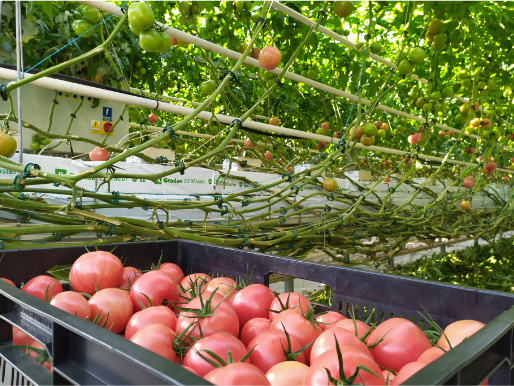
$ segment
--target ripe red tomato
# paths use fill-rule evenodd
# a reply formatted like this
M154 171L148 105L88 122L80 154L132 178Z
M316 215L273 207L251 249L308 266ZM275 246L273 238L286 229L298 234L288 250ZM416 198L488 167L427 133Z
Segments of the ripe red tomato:
M333 327L340 327L348 330L355 334L359 339L368 332L371 328L369 325L359 320L348 319L344 319L344 320L339 321L334 324Z
M360 369L354 383L368 385L383 385L385 384L380 367L371 359L359 349L349 346L340 346L342 357L343 369L345 377L348 378L354 374L358 366L364 366L377 375L374 375L367 371ZM330 384L328 379L327 370L330 372L331 376L338 380L340 379L339 372L340 368L338 360L337 350L334 347L317 358L311 366L304 379L304 384L313 386Z
M177 39L175 37L171 36L170 35L171 45L174 46L178 45Z
M180 282L180 287L183 292L185 292L191 288L195 289L199 287L201 288L206 287L207 283L211 281L212 277L207 274L203 273L194 273L184 277Z
M149 122L153 124L157 123L158 119L158 117L154 114L153 113L149 115L148 120Z
M255 146L251 140L249 139L245 139L244 142L244 147L247 148L254 148Z
M143 347L176 363L180 363L173 348L174 335L172 330L168 327L161 324L151 324L137 331L130 339L130 341Z
M470 336L485 326L485 324L478 321L472 320L459 320L447 326L444 330L444 335L441 336L436 345L446 350L454 347L460 343L466 338Z
M248 344L247 348L249 351L253 348L250 358L251 363L258 367L262 371L265 373L272 367L278 363L286 361L285 349L289 352L298 352L302 347L295 337L289 335L291 347L289 348L286 335L284 331L275 329L270 329L259 334ZM303 351L301 354L293 359L299 362L305 363L305 355Z
M130 318L126 326L125 333L125 338L129 339L139 330L151 324L161 324L166 326L172 330L175 330L177 321L177 317L170 308L163 306L155 306L146 308L133 314Z
M375 360L379 365L397 372L407 363L417 360L422 353L432 346L420 328L415 324L409 320L401 318L391 318L379 324L369 337L368 344L373 344L383 337L383 340L374 347L371 351Z
M280 64L282 57L280 51L276 48L271 46L267 46L262 49L258 57L259 63L263 69L270 71L273 70Z
M235 362L222 367L220 367L212 371L204 377L204 379L216 385L270 385L270 384L264 373L255 366L248 363Z
M396 385L400 385L410 378L413 375L426 366L428 364L425 362L416 361L405 364L397 373L395 378L394 379L393 384Z
M279 294L272 302L269 307L269 314L268 316L270 320L273 320L281 310L288 309L293 309L299 313L305 314L309 307L310 303L308 299L304 296L298 293L293 292Z
M465 188L471 188L473 185L473 181L468 179L464 181L463 182L462 186Z
M320 127L324 129L325 129L326 133L327 131L328 133L329 127L328 123L325 122L321 124Z
M180 334L186 331L190 338L194 338L199 339L213 334L219 332L224 332L233 335L237 337L239 333L239 324L236 313L229 303L225 301L224 296L217 294L211 294L210 297L203 296L201 301L199 296L194 298L184 307L187 309L202 310L202 316L195 313L186 311L181 311L178 315L176 333ZM215 311L211 310L215 307Z
M182 269L176 264L174 263L164 263L159 266L158 270L163 271L167 273L171 276L174 281L178 281L179 282L184 278L184 274Z
M133 267L128 266L123 268L122 278L117 287L123 289L129 289L136 280L136 279L142 275L142 274L140 270L134 267Z
M31 347L37 349L42 349L46 350L45 346L44 346L36 340L32 340L32 341L29 345L29 349L26 351L30 356L31 357L35 359L40 355L38 352L29 350ZM53 370L53 366L51 361L47 360L40 364L49 371L52 372Z
M299 385L303 385L304 379L306 374L309 369L308 365L295 361L285 361L277 364L270 368L266 374L266 376L272 386L282 386Z
M73 289L77 292L83 292L92 295L98 290L109 288L116 287L122 278L123 270L123 266L119 258L109 252L103 251L93 251L81 255L72 265L69 276L70 283Z
M236 289L238 285L236 281L231 278L227 277L217 277L208 282L208 283L204 291L212 293L216 290L216 293L224 296L228 300L237 294L238 290Z
M33 338L15 326L12 326L12 332L13 338L12 336L13 345L17 345L22 346L30 345L30 343L34 341L34 338Z
M269 314L268 310L275 296L272 290L261 284L251 284L238 292L230 301L237 315L240 326L244 326L250 319L257 318L268 318Z
M311 354L312 346L314 342L320 335L322 331L315 326L311 321L307 319L300 313L293 309L288 309L279 313L271 323L270 329L274 329L286 331L291 336L295 337L302 347L307 347L304 352L305 354L305 363L309 365Z
M91 316L91 309L90 305L85 297L78 293L73 291L66 291L57 294L50 302L50 304L64 311L77 316L85 320L89 320Z
M253 318L246 323L241 329L240 338L241 342L247 347L250 342L259 334L264 331L270 330L271 322L268 318Z
M48 302L57 294L63 292L62 286L59 281L52 277L45 275L41 275L33 278L26 283L21 289L25 292L34 296L41 300Z
M408 138L408 142L411 144L416 144L421 142L422 138L422 133L414 133L416 134L409 135Z
M16 287L16 285L9 279L4 278L0 278L0 280L2 280L9 284L10 284Z
M91 317L93 320L97 318L97 324L115 333L119 333L123 331L133 314L134 308L129 294L127 291L117 288L106 288L95 293L88 301L91 308Z
M418 357L418 361L421 362L429 363L433 361L443 355L446 352L441 348L436 346L432 346L434 347L429 348Z
M109 156L109 152L106 150L97 146L89 153L89 157L91 161L105 161L107 160Z
M203 377L216 368L198 355L201 354L215 362L217 362L214 356L210 355L206 350L210 351L222 358L228 364L228 350L232 353L233 362L239 362L248 352L246 348L242 342L234 336L224 333L215 333L215 334L199 339L188 351L183 360L183 365L190 367L201 377ZM250 363L249 357L243 362Z
M360 350L371 359L374 360L373 356L365 344L353 333L340 327L335 327L321 333L312 346L312 350L310 356L310 363L314 363L317 358L324 353L336 347L336 338L339 346L351 346Z
M171 308L173 304L179 300L179 290L174 280L167 273L157 270L145 273L137 279L130 289L130 296L135 310L138 311L144 308L148 308L150 305L148 300L150 300L152 306L165 305Z
M333 311L328 311L328 312L321 314L314 319L318 322L317 325L320 329L324 331L333 327L336 322L346 319L343 315L337 312Z
M265 152L264 156L267 161L272 161L273 157L273 155L270 151L266 151L266 154Z

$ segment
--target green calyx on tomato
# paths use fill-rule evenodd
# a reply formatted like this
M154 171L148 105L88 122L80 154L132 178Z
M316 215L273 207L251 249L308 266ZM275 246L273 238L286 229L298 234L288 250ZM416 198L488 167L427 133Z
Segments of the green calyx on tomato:
M12 157L15 153L16 152L17 144L16 140L11 136L5 133L1 132L0 133L0 155L4 157L8 158Z
M202 95L208 95L215 91L216 87L216 85L214 81L213 80L209 80L205 82L203 82L200 86L200 91Z
M153 11L147 3L135 2L129 6L128 11L128 17L129 25L138 30L142 31L150 29L153 24L155 20Z
M84 37L88 37L92 35L94 31L93 30L93 25L89 22L85 20L75 20L72 24L72 28L76 34L80 36L83 35Z

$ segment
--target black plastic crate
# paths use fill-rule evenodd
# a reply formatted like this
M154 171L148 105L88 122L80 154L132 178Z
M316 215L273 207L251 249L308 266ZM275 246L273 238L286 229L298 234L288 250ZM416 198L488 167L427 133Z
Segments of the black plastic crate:
M454 286L348 268L295 260L257 253L179 240L117 244L114 252L125 264L146 269L162 255L162 262L176 262L186 272L205 272L244 277L250 271L254 282L268 285L270 274L275 273L327 284L333 291L333 310L344 312L352 307L360 319L374 311L377 321L400 315L419 324L424 319L417 313L425 308L442 327L458 319L475 319L489 324L441 358L427 366L409 380L407 384L479 384L489 376L489 384L511 384L514 320L514 296L506 293ZM5 348L0 350L0 384L174 384L199 385L208 383L167 360L93 324L70 315L0 281L0 345L10 344L12 323L46 345L53 359L54 371L49 373L20 350ZM0 264L0 277L10 278L18 285L58 264L70 264L86 250L82 247L5 251ZM98 247L104 250L113 250L114 244ZM321 310L330 308L319 306Z

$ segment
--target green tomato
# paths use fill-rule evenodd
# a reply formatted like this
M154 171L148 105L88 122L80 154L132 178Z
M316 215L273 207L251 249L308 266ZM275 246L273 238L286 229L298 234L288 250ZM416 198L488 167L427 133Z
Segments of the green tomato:
M150 52L158 52L161 46L162 38L160 33L152 29L147 29L140 32L139 39L139 44L142 50Z
M137 60L139 61L136 61L134 65L135 65L136 68L141 68L142 66L143 65L141 60Z
M265 79L268 80L274 77L275 75L275 74L269 71L265 71L264 76Z
M455 122L458 124L464 124L466 120L466 116L460 113L455 117Z
M83 35L84 37L88 37L92 35L94 31L91 29L93 29L93 25L89 22L84 20L77 20L72 23L72 28L76 34L80 36Z
M477 87L480 91L481 90L485 89L486 85L487 84L483 81L481 81L477 83Z
M420 47L415 47L409 52L408 57L409 61L414 64L419 64L423 62L425 58L425 51Z
M471 87L472 86L472 82L470 78L466 78L462 80L461 85L462 87L467 88Z
M128 11L128 18L129 24L133 26L136 29L142 31L150 29L153 24L155 20L154 14L152 8L146 3L138 2L134 2L129 5Z
M423 106L423 111L428 112L432 110L433 108L433 107L432 103L425 103Z
M445 98L449 98L453 96L454 92L453 88L448 86L446 87L444 87L441 93L442 97Z
M481 130L480 135L481 138L484 139L484 140L489 138L490 132L487 130Z
M321 127L317 129L315 133L315 134L320 135L326 136L327 134L326 130L323 128Z
M166 53L171 47L171 39L169 35L165 32L160 32L161 38L161 43L159 48L157 52L162 53Z
M235 4L235 10L238 14L239 13L243 12L244 8L244 1L236 1Z
M475 132L475 128L471 126L467 126L464 131L465 131L465 133L469 135L474 133Z
M414 70L415 65L407 59L403 59L398 66L398 70L401 74L408 75Z
M445 44L440 44L432 43L431 48L432 48L434 52L440 52L444 50L445 46Z
M181 1L180 4L181 4L184 11L187 15L191 14L192 8L190 3L186 1Z
M382 44L378 42L374 42L370 45L370 49L371 53L375 54L379 54L382 50Z
M140 32L141 32L140 30L136 28L132 25L129 24L129 28L131 31L133 33L138 36L139 36Z
M40 143L35 141L32 141L30 144L30 148L35 151L39 150L40 146Z
M17 143L15 139L11 136L3 132L0 132L0 155L6 157L6 158L10 158L15 154L17 147Z
M42 144L46 146L47 145L49 145L52 141L52 139L48 137L46 137L42 140Z
M459 80L463 80L469 78L469 74L467 70L462 70L458 73L457 77Z
M369 122L365 124L362 130L364 134L365 134L368 136L376 136L378 132L376 125L372 123Z
M311 80L316 78L317 72L313 70L309 70L308 72L307 70L307 78L311 79Z
M102 21L102 18L99 10L95 9L91 7L86 7L83 14L85 20L86 20L91 23L96 25Z
M378 129L377 135L378 137L383 138L386 136L386 131L382 129L380 129L379 131Z
M437 91L435 91L430 94L430 99L435 100L433 101L437 101L441 99L442 97L442 96L441 92Z
M212 94L215 90L216 89L216 85L214 81L213 80L209 80L204 82L200 85L200 91L203 96Z
M433 44L442 45L444 45L445 44L447 40L447 36L444 32L440 32L440 33L435 34L433 40Z
M144 68L140 68L139 70L139 74L144 75L146 74L147 70Z

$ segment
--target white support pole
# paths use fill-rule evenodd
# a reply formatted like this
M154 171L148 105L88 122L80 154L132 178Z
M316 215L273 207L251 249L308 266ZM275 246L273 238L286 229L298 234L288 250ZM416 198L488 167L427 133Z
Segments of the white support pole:
M186 116L192 113L194 109L162 102L157 104L154 100L133 95L102 89L96 87L83 85L62 80L43 77L30 83L40 87L81 95L90 96L94 98L105 99L125 104L134 105L142 107L171 113ZM243 126L262 131L282 134L299 138L310 139L335 144L339 142L338 138L331 137L263 123L250 120L246 120ZM375 146L365 146L360 143L356 143L355 148L397 155L405 155L405 151ZM437 162L444 162L463 166L476 164L449 159L420 154L419 153L418 158ZM230 116L219 114L214 114L218 121L230 125L237 117ZM0 78L9 79L14 79L16 71L7 69L0 68ZM204 111L199 113L196 117L198 119L208 120L212 117L212 113L208 111ZM497 168L498 171L512 174L514 171ZM34 75L29 75L25 77L30 77Z
M198 106L202 103L200 103L193 101L187 101L183 99L164 95L158 95L160 94L150 92L135 88L131 87L130 86L130 91L134 93L140 93L146 96L150 96L154 98L160 98L162 99L180 103L189 103L194 106ZM256 114L256 118L265 120L269 120L270 118L265 116L257 115Z

